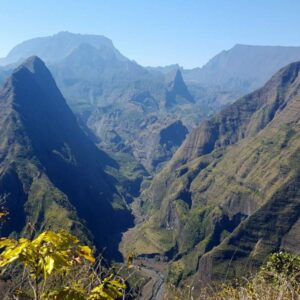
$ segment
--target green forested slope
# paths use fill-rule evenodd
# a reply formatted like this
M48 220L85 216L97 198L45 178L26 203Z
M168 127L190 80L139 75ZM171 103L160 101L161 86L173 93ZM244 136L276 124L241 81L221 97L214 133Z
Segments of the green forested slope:
M160 253L167 256L171 262L168 278L176 282L181 279L193 275L195 279L219 279L249 270L240 268L246 261L251 262L254 267L260 264L268 253L282 249L299 252L299 244L293 242L294 235L299 233L300 200L298 190L300 133L299 129L300 111L300 63L294 63L279 71L263 88L242 98L214 117L208 120L190 134L171 160L154 179L149 188L144 191L140 200L140 211L145 217L145 222L138 224L128 237L132 244L122 251L133 251L138 254Z

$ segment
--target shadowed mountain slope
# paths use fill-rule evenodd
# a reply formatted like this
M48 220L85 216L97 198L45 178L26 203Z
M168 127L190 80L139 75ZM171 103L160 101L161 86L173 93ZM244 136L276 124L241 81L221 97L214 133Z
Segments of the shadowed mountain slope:
M38 231L50 228L58 229L65 228L84 238L88 237L95 242L98 249L107 248L108 254L112 257L117 255L116 246L122 230L131 224L131 218L123 198L115 188L116 180L104 171L108 168L118 168L117 163L106 154L98 149L81 130L74 116L57 87L50 73L41 60L33 56L13 72L12 76L8 79L0 93L0 135L1 139L0 150L0 192L10 213L10 221L4 225L3 234L15 233L33 234L33 228Z

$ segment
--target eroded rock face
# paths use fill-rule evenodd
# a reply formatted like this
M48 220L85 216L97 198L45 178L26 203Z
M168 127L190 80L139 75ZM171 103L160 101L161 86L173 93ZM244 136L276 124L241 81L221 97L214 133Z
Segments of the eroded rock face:
M154 178L149 188L144 191L141 198L141 211L152 216L149 220L135 228L135 236L153 242L145 251L167 252L171 249L177 249L170 267L170 279L176 282L194 274L196 280L218 280L226 276L235 276L243 274L245 261L252 261L255 269L270 252L286 248L296 252L300 250L291 240L291 233L299 232L300 203L299 199L299 170L300 130L299 126L300 116L300 63L294 63L282 69L262 88L242 98L191 132L170 161ZM148 232L144 238L139 232ZM202 273L206 278L200 278Z
M148 157L148 164L151 165L154 170L159 170L164 163L168 161L183 142L188 133L188 129L183 125L181 121L176 121L167 126L163 128L163 127L157 132L155 140L153 142L153 146L149 149L147 157ZM154 147L155 151L151 152Z
M188 132L187 128L183 125L181 121L177 121L167 126L169 127L163 128L160 132L160 139L159 143L160 145L165 147L166 149L170 151L174 147L178 147L181 145L185 138Z

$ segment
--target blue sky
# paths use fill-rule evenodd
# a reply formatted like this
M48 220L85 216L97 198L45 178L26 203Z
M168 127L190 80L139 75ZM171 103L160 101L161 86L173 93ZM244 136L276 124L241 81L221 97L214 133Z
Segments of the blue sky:
M277 45L289 45L300 46L300 0L178 0L25 0L0 0L0 57L5 56L12 47L22 41L33 37L50 35L65 30L78 33L88 33L104 35L112 39L116 47L125 55L143 65L165 65L173 63L178 63L186 67L193 67L200 66L205 63L213 56L222 50L231 48L234 44Z

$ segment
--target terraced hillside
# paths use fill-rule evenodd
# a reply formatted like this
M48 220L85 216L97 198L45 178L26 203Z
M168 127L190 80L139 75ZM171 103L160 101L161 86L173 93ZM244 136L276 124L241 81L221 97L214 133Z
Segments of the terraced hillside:
M244 274L261 264L269 253L283 249L299 253L300 217L299 153L300 141L300 63L292 63L275 74L264 87L242 98L192 131L167 165L156 175L151 184L142 194L139 201L139 212L145 221L140 223L125 236L121 248L124 253L133 252L137 255L153 256L157 254L170 261L168 279L176 283L187 278L192 279L196 282L222 279Z

